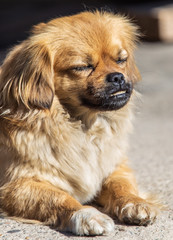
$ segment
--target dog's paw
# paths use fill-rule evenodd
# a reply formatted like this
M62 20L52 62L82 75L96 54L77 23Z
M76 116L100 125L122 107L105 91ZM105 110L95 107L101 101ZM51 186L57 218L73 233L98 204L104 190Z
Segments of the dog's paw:
M77 235L100 235L107 234L113 231L114 229L114 223L112 219L108 216L104 214L103 214L96 209L92 207L88 207L86 208L82 208L82 209L75 212L72 216L70 220L70 231Z
M145 200L141 199L139 200L141 201L134 201L126 203L124 206L117 208L117 210L118 214L117 214L120 221L128 224L143 225L145 226L154 222L158 214L158 210L157 207L150 203L147 203Z

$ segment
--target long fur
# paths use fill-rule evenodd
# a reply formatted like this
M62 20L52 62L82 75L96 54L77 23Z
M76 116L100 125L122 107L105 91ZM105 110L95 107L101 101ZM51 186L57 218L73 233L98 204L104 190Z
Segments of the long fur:
M121 16L108 13L92 12L85 12L74 16L55 19L45 24L40 24L34 27L31 36L10 51L1 68L0 81L0 207L7 215L38 220L57 227L62 230L67 230L79 235L103 234L113 230L113 222L108 216L91 207L82 206L94 200L104 208L105 213L117 216L120 221L127 221L138 224L146 224L153 221L157 213L157 208L139 197L136 184L131 171L126 165L127 136L131 128L133 99L136 94L134 90L130 100L124 107L115 111L101 111L83 106L77 95L85 93L88 80L96 90L96 94L104 88L104 81L106 74L119 71L123 73L128 81L136 82L141 78L134 61L133 52L137 38L137 28L127 19ZM98 65L92 76L88 77L85 71L76 74L74 67L91 56ZM124 48L128 54L128 60L125 66L118 66L107 56L111 54L118 55Z

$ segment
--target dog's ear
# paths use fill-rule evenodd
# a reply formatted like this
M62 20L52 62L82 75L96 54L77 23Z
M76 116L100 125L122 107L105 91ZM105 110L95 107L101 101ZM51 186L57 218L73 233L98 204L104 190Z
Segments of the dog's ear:
M35 42L30 39L17 46L10 52L2 66L1 78L0 80L1 102L3 101L3 105L16 105L20 106L21 104L28 108L50 109L53 100L54 94L53 73L51 60L51 56L47 47L43 42Z

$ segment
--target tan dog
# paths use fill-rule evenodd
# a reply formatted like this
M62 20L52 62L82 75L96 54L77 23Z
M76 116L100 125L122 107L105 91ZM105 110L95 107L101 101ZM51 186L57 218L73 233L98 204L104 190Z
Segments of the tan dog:
M133 52L137 35L137 28L126 18L108 13L90 12L86 12L70 17L59 18L35 27L31 36L13 49L4 61L0 77L0 185L0 208L9 216L38 220L56 227L60 230L70 231L78 235L98 235L107 233L114 230L114 222L108 215L115 216L122 222L141 225L146 225L155 219L158 211L156 206L140 197L137 188L132 172L126 165L127 134L131 128L132 108L133 97L135 93L132 85L139 80L140 76L134 61ZM84 205L93 202L103 207L104 214L92 207Z

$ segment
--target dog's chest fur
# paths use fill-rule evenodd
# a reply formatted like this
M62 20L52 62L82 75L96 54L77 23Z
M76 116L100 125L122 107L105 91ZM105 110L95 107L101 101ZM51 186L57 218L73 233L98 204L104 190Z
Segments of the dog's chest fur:
M36 122L34 131L21 130L16 132L12 139L16 148L20 163L18 165L14 158L14 160L8 170L11 180L20 177L36 177L42 180L48 181L54 185L66 191L82 203L85 203L93 199L93 198L101 188L103 181L109 174L115 170L116 166L124 156L124 153L126 149L126 134L130 124L130 119L126 111L125 115L121 110L119 114L110 113L108 118L103 115L98 115L95 121L89 129L84 129L80 121L71 122L61 114L57 114L51 119L49 118Z

